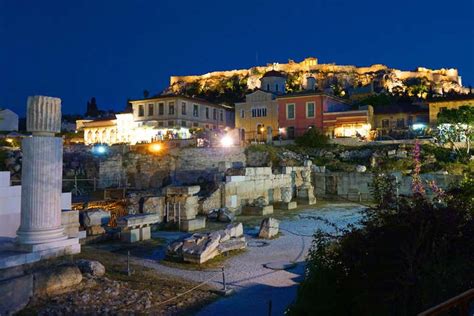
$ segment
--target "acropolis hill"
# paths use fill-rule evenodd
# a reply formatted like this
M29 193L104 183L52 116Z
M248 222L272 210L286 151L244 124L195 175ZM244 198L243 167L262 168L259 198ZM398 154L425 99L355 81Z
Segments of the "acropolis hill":
M296 62L292 60L285 64L275 63L264 66L256 66L249 69L210 72L202 75L182 76L170 76L170 85L164 93L173 93L195 91L199 94L214 90L221 90L231 86L226 82L237 81L242 88L252 89L260 87L260 77L269 70L278 70L286 73L288 77L287 83L297 88L292 90L305 87L307 78L311 76L317 79L317 87L321 90L329 89L332 85L336 84L349 92L354 88L372 85L375 91L404 92L409 85L423 84L430 88L433 93L441 95L451 92L460 93L468 93L468 89L462 86L462 82L457 69L442 69L434 70L420 67L412 71L406 71L390 68L386 65L378 64L367 67L358 67L351 65L319 64L317 58L309 57L300 62Z

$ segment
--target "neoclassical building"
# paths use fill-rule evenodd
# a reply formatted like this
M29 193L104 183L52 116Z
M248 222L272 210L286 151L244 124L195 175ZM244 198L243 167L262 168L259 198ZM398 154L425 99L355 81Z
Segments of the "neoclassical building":
M286 75L278 71L273 70L264 74L260 80L261 81L260 88L251 93L246 95L245 102L235 103L235 126L242 130L242 136L247 140L254 140L263 141L267 140L267 136L278 136L278 104L276 100L276 96L285 94L286 90Z

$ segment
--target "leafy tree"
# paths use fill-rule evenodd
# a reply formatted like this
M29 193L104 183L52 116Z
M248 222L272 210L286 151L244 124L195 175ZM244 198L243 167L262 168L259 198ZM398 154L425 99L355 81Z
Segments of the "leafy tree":
M455 152L460 152L461 150L456 143L460 142L466 142L466 153L469 154L472 140L474 139L474 107L466 105L456 109L447 109L438 113L438 131L437 140L439 144L443 145L449 143Z
M324 147L328 145L328 137L322 133L316 128L312 128L305 132L305 134L295 139L295 143L300 146L309 147Z

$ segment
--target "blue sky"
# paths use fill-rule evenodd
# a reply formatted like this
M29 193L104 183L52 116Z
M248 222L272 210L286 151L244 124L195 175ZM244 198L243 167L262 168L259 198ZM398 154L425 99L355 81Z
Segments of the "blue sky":
M123 110L127 97L140 98L145 88L155 94L167 86L170 75L200 74L211 71L247 68L258 63L298 61L308 56L317 57L321 63L352 64L362 66L378 63L406 70L421 66L432 68L458 68L466 86L474 84L474 1L470 0L350 1L343 0L289 1L276 0L270 1L213 1L91 0L66 1L0 0L0 107L8 107L24 115L27 96L37 94L62 97L64 113L84 113L87 100L94 95L101 109Z

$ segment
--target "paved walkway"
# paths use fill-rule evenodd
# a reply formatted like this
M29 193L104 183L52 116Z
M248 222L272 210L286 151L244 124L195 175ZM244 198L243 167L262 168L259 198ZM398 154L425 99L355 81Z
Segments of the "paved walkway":
M256 228L244 230L249 244L247 251L226 261L226 277L227 285L237 291L232 296L218 300L202 309L197 315L268 315L269 301L272 301L272 315L282 315L287 307L295 298L298 284L302 279L304 272L304 262L311 244L311 235L317 227L330 231L332 228L314 218L318 215L343 227L360 219L360 206L345 204L341 205L302 211L293 218L281 222L280 226L284 229L281 236L277 239L266 241L267 245L261 246L262 239L255 239ZM174 275L198 282L203 282L217 273L212 271L198 271L184 270L161 265L156 260L140 259L134 259L135 262L158 270L162 273ZM298 264L292 270L270 270L263 265L271 262L294 262ZM209 284L218 288L222 288L222 278L219 273ZM160 232L159 236L171 240L178 237L178 233Z

